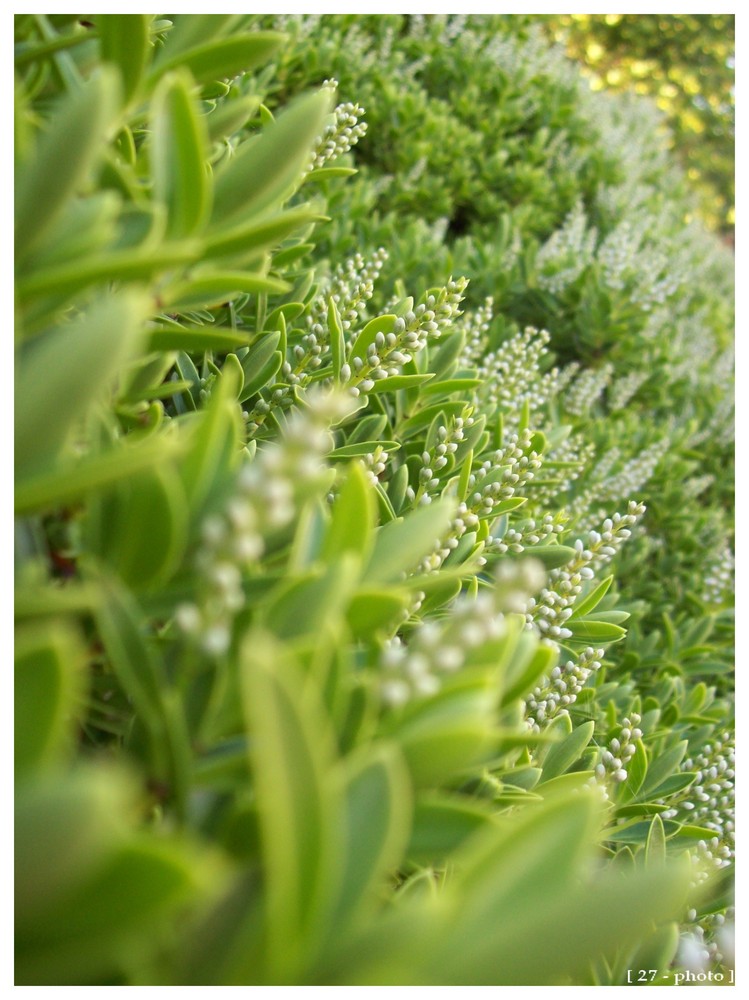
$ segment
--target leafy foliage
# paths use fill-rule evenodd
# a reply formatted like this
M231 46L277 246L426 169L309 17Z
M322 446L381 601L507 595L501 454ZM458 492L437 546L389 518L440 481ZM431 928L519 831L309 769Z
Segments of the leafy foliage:
M639 202L598 147L578 78L557 54L490 19L317 18L276 22L243 15L21 15L17 17L16 657L17 977L21 984L620 984L645 950L665 983L694 958L678 934L701 934L720 963L732 870L733 740L728 660L727 525L728 278L720 255L695 287L672 277L673 254L695 259L655 146ZM696 556L679 532L690 515L715 546L717 565L695 590ZM435 160L426 176L413 170L410 128L401 142L388 123L396 109ZM493 73L498 121L482 120L476 97ZM452 111L441 88L465 77L466 95ZM700 461L715 478L682 503ZM350 149L370 165L351 180ZM642 123L614 104L623 131ZM659 464L667 453L682 473L674 480ZM631 230L657 204L657 225ZM552 143L570 153L555 174ZM398 87L384 85L396 68L409 69ZM461 136L472 156L448 156ZM493 44L509 59L500 77ZM346 100L335 106L336 73ZM376 154L364 145L380 129Z

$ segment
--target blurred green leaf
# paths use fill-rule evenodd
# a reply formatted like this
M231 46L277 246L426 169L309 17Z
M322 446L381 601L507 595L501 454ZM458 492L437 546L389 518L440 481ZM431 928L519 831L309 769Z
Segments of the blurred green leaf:
M210 212L211 189L205 160L206 140L203 121L198 114L191 92L191 83L187 74L169 74L162 80L153 97L151 110L153 199L166 205L168 237L177 240L200 231Z
M92 551L99 555L135 592L154 589L164 584L176 570L184 554L187 536L188 514L186 498L175 467L155 466L122 480L113 491L100 497L89 515L93 520L96 539L92 541Z
M49 127L39 139L33 154L17 177L15 192L15 264L20 265L25 255L40 244L70 198L86 181L103 153L106 136L116 117L118 87L117 72L102 68L101 72L83 88L66 96L56 111Z
M24 475L50 466L61 452L75 429L95 402L105 394L109 382L135 348L147 306L142 295L133 291L116 295L102 295L84 315L68 325L57 327L21 350L17 363L15 417L15 450L17 471Z
M143 75L149 53L149 23L152 15L144 14L106 14L97 16L97 25L100 41L102 59L104 63L111 63L119 69L123 87L123 96L126 102L135 95Z
M197 83L203 84L218 80L231 78L247 72L268 61L287 38L281 33L268 31L251 34L241 34L237 37L208 41L176 51L165 48L163 57L156 62L148 78L148 83L152 85L167 72L178 67L187 68Z
M322 133L323 124L330 107L330 93L326 89L309 95L292 104L276 122L264 128L261 134L248 140L222 170L216 173L213 218L214 226L236 224L237 216L246 219L277 204L300 177L316 137Z
M350 464L345 481L332 508L330 525L326 534L322 555L329 560L337 558L340 553L350 551L354 553L366 562L374 541L375 516L374 495L361 463L355 461Z
M395 748L385 744L346 759L343 772L344 790L345 838L342 857L340 887L333 917L336 928L344 926L377 909L387 877L397 869L403 854L410 826L411 796L407 772Z
M318 221L326 221L326 217L304 205L271 215L269 218L257 220L254 217L250 223L237 226L228 230L224 230L206 240L205 258L233 257L238 258L243 255L260 253L277 246L287 237L298 230Z
M595 723L591 721L582 724L573 729L571 733L559 742L550 746L543 762L542 781L551 779L567 771L580 759L583 752L588 745L593 735Z
M72 751L76 715L80 713L79 699L83 693L85 682L86 651L78 631L64 620L30 625L16 632L15 645L14 697L14 758L16 779L61 761Z
M329 771L333 753L331 736L314 696L292 664L285 662L277 644L263 634L249 634L242 648L242 693L244 709L253 738L250 753L255 783L265 868L265 909L267 925L265 960L270 981L294 981L300 975L308 950L327 935L331 904L338 890L340 872L335 864L341 853L343 832L337 820L342 807L340 790L331 783Z
M445 498L415 511L404 518L399 518L381 527L376 534L373 553L365 572L365 579L370 582L397 581L401 575L413 569L420 558L430 553L448 527L454 513L455 505L450 499Z

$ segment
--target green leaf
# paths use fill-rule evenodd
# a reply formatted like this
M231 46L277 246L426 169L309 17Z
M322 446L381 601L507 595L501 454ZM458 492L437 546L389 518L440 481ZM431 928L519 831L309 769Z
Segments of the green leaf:
M52 772L30 783L19 784L16 797L15 826L16 847L15 860L16 922L19 935L32 934L40 919L89 875L113 847L119 843L125 827L125 818L133 806L136 794L132 779L128 774L112 767L84 765L61 779L59 772Z
M592 621L601 622L618 625L628 620L632 616L627 612L616 610L612 610L595 613L588 616L587 621Z
M251 735L250 753L262 842L267 936L265 946L270 981L298 981L306 950L327 934L327 915L338 888L336 876L342 843L340 787L331 781L330 770L333 757L333 739L321 705L292 662L285 662L281 646L263 633L250 633L243 644L241 655L242 701Z
M323 90L304 97L291 104L275 122L263 128L261 134L246 141L215 178L213 224L225 226L241 217L246 219L279 203L300 177L316 138L322 134L325 118L330 109L331 97L329 90Z
M668 777L658 785L657 792L659 798L667 798L687 788L694 783L696 776L696 772L679 772Z
M594 586L592 590L575 606L571 618L572 620L585 617L587 613L593 611L598 605L608 591L614 579L612 574L601 582Z
M163 699L165 680L164 665L144 636L144 614L134 598L117 580L97 571L90 573L90 580L97 583L102 595L102 602L96 610L95 620L111 667L127 695L132 702L149 737L149 756L156 775L164 781L170 776L170 753Z
M375 547L365 573L365 579L370 582L395 582L405 573L414 569L418 561L431 552L450 524L456 505L450 498L444 498L382 526L376 534Z
M264 624L277 635L285 639L314 634L326 623L336 624L347 604L359 570L359 563L349 551L328 563L324 572L316 571L299 578L284 582L270 598L263 617Z
M653 755L647 777L641 790L643 796L652 797L658 790L664 781L676 772L688 749L688 742L684 740L662 752Z
M525 631L521 635L509 665L504 682L505 688L502 694L502 704L507 704L530 691L541 676L550 674L558 657L558 652L551 646L539 644L538 640L529 632Z
M280 331L261 336L241 361L242 368L244 373L244 387L239 397L242 402L251 396L270 380L281 365L270 364L276 354L281 338Z
M333 375L337 382L339 380L340 370L345 358L345 341L342 324L337 306L331 295L328 300L328 326L330 333L330 347L332 359Z
M272 381L274 377L283 364L283 355L281 351L274 351L262 367L255 372L252 377L247 379L240 397L240 403L256 394L259 390Z
M241 34L235 37L209 41L177 52L166 50L163 58L156 62L147 82L152 86L164 73L181 66L187 68L197 83L204 84L237 76L267 62L286 40L287 36L277 32L268 31Z
M595 724L592 720L575 727L570 734L560 742L551 745L543 762L542 781L546 781L567 772L571 766L580 760L583 752L588 745L593 735Z
M357 419L350 430L347 440L348 444L356 442L366 442L372 451L380 441L388 425L387 415L374 413Z
M305 183L328 180L329 179L354 176L358 172L355 168L339 166L325 167L317 168L305 176Z
M207 351L222 353L252 343L253 336L245 330L208 326L204 327L186 328L176 325L151 326L145 331L146 341L144 349L148 351L168 351L179 350L189 353L200 353Z
M361 463L353 462L349 467L348 474L332 507L330 524L324 540L322 555L326 560L333 560L342 552L354 552L364 563L371 552L374 541L375 517L375 500L372 488Z
M411 707L405 717L392 723L392 736L397 739L408 765L416 787L438 787L447 783L450 779L486 757L492 743L494 724L494 695L482 679L445 688L436 696Z
M99 498L90 514L93 530L89 536L92 548L120 577L134 591L155 589L168 581L181 562L187 539L188 513L186 497L175 468L162 463L132 476L119 483L114 491Z
M209 140L213 143L222 141L238 132L256 112L260 104L260 98L256 96L234 96L233 98L217 103L205 116L205 123Z
M233 473L239 462L239 445L243 431L243 423L237 399L237 382L232 372L227 372L215 383L208 405L194 418L195 424L184 458L179 469L188 499L191 518L195 521L202 516L214 490L220 489L225 478Z
M74 197L69 200L48 231L45 241L33 251L18 271L25 273L34 270L41 270L55 264L68 263L73 259L80 260L100 252L115 240L118 228L122 232L130 221L144 223L145 215L135 216L123 209L120 197L112 191L101 191L82 197ZM153 216L147 217L153 222Z
M373 387L370 391L375 394L395 391L412 388L419 386L433 378L432 374L421 374L417 375L399 375L391 376L375 381Z
M105 452L73 462L63 463L54 472L35 474L18 483L15 493L15 513L19 515L51 509L86 497L151 467L156 463L167 461L183 451L183 443L175 437L158 434L137 443L113 447Z
M626 636L626 630L617 625L590 619L569 619L566 624L576 639L607 643L618 641Z
M304 205L272 215L268 218L260 220L254 218L248 223L237 226L231 229L221 231L207 239L204 254L205 259L228 257L238 258L250 254L259 254L277 246L286 238L298 230L318 221L324 221L328 218Z
M70 199L87 180L103 153L107 136L116 115L118 86L116 71L103 66L101 71L84 86L66 96L56 110L51 124L39 140L31 157L24 159L23 168L16 179L15 196L15 259L18 266L29 251L40 245L51 227Z
M345 839L342 856L339 860L340 888L334 911L335 931L379 908L381 891L390 872L396 870L401 860L408 837L412 805L408 773L395 747L387 744L379 744L348 757L344 766L344 791Z
M170 74L162 81L153 97L151 116L152 142L151 157L153 180L153 198L166 206L167 236L176 240L194 234L202 228L210 212L211 189L205 160L207 143L203 120L198 114L191 91L190 78L185 75Z
M543 875L554 863L561 868L565 863L562 852L548 836L538 866L528 877L533 890L518 888L513 896L502 894L499 912L512 912L512 920L503 924L501 934L488 932L472 917L473 911L460 903L451 916L459 935L446 936L432 951L434 981L438 983L527 985L557 985L563 981L587 982L591 961L606 956L609 960L642 940L643 927L679 919L686 901L688 877L685 864L623 875L612 869L588 882L560 891L558 873L546 880ZM535 954L532 962L528 961L527 942L537 937L546 945ZM566 838L574 845L574 826Z
M255 294L267 293L278 294L288 291L290 286L284 281L259 273L236 271L215 271L203 269L188 280L176 283L166 289L163 298L163 303L169 310L178 311L190 309L216 307L235 298L242 293Z
M387 452L393 452L400 449L400 445L397 441L383 440L363 440L363 441L347 444L335 449L329 453L329 458L336 460L341 460L366 456L372 454L378 446Z
M123 950L136 951L142 959L168 937L170 925L178 914L200 894L204 894L221 870L202 855L185 851L183 846L144 837L134 837L116 849L94 874L45 919L25 941L20 941L16 958L19 979L28 983L55 985L61 982L87 982L109 978L121 968Z
M534 545L526 555L530 554L535 558L539 559L547 569L554 569L565 565L576 556L577 552L574 548L563 545Z
M645 859L647 865L664 863L666 856L666 841L663 823L660 816L656 815L651 822L647 838L645 850Z
M19 279L17 286L19 301L23 304L43 296L57 296L64 299L94 284L115 281L144 281L182 264L189 264L199 258L202 251L202 245L196 241L182 240L173 244L163 243L156 252L139 248L107 251L81 260L49 267Z
M21 351L17 369L15 401L15 451L17 472L25 475L50 465L61 452L80 421L108 388L108 383L134 349L147 305L143 296L135 291L116 295L102 295L82 317L41 336Z
M16 620L43 617L90 614L99 602L98 594L93 586L70 583L64 588L57 586L56 581L50 585L41 585L37 582L17 585L15 591L14 614Z
M424 387L422 391L421 395L425 396L440 395L450 395L455 393L459 393L465 398L470 398L470 391L483 383L481 379L475 378L455 378L438 381L432 381L430 385Z
M540 889L545 883L549 899L558 898L573 885L575 869L589 851L597 820L597 805L593 795L556 794L534 809L523 810L515 819L506 820L465 846L462 856L454 858L459 872L459 891L466 908L465 919L460 936L464 940L477 931L479 924L495 912L516 913L528 912L529 896L541 896Z
M85 678L86 652L78 632L65 620L27 626L15 633L14 705L14 762L16 779L64 759L73 747L75 716L78 699L82 692Z
M626 764L627 778L618 789L618 799L623 802L628 802L635 798L640 790L646 778L648 771L648 764L647 753L641 740L636 740L635 744L636 750L634 754Z
M518 509L527 503L527 498L521 497L512 497L501 501L495 504L492 510L491 517L500 516ZM532 555L535 550L531 550Z
M415 804L412 832L406 853L409 861L424 864L432 864L448 857L469 838L492 823L492 814L487 805L471 797L434 793L428 793L418 797Z
M673 973L669 972L676 955L680 941L679 924L675 921L653 929L645 940L627 960L627 971L631 980L633 973L629 970L637 970L634 975L641 974L640 970L648 970L648 981L650 970L660 970L660 975L656 977L654 985L665 985L672 982ZM622 976L619 984L624 985ZM662 862L659 867L663 867Z
M242 14L205 14L193 15L180 14L171 16L172 23L161 46L155 50L154 63L177 62L177 56L196 47L221 38L234 31L241 30Z
M411 597L408 591L391 588L386 589L360 588L351 599L346 615L347 622L354 638L368 640L379 630L391 628L408 607Z
M466 405L464 401L445 401L427 406L404 421L399 427L400 437L404 440L412 436L425 427L430 425L435 416L443 414L445 418L452 416L460 416L464 413ZM446 423L445 419L441 422Z
M98 16L96 21L99 35L102 62L114 64L118 68L123 86L123 96L126 103L133 97L142 78L150 48L149 41L149 29L151 16L146 14L109 14Z

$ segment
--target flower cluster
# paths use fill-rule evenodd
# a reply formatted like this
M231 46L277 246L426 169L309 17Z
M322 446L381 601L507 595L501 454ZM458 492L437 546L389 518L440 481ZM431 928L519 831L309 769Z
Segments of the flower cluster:
M393 708L416 698L430 697L439 690L444 677L458 671L469 663L473 654L489 640L500 638L504 632L504 612L515 612L524 607L530 594L537 590L544 578L543 568L535 560L529 559L503 568L497 575L495 586L478 594L475 598L461 597L455 601L443 622L429 621L410 631L407 644L400 636L395 636L382 649L379 660L380 691L383 702Z
M612 290L623 290L638 264L638 253L645 233L636 231L629 219L625 219L606 236L599 246L596 256L599 269L601 284Z
M439 474L448 466L451 459L464 439L465 432L473 423L473 418L469 415L453 417L449 420L447 426L441 424L437 429L437 442L431 450L423 452L420 457L421 465L418 474L418 486L416 490L409 486L406 491L407 498L413 503L425 505L431 503L433 494L440 486Z
M675 962L677 966L688 970L696 975L707 972L711 968L725 963L732 968L735 962L735 927L732 919L727 920L723 913L708 914L698 924L696 910L692 909L687 913L690 924L689 929L681 935Z
M373 486L378 484L379 478L386 469L388 458L388 453L381 445L377 445L373 452L361 456L364 463L367 477Z
M485 551L502 555L508 552L517 553L522 553L526 547L550 542L554 535L563 532L567 518L563 511L556 514L546 513L540 521L532 518L522 521L511 527L507 526L503 533L491 536L485 545Z
M539 362L550 339L547 331L529 327L502 344L498 349L485 354L477 368L477 374L483 380L478 395L482 402L493 409L499 409L506 414L517 414L527 401L531 411L541 407L547 401L550 390L556 386L552 381L544 382L539 372Z
M638 728L641 721L641 716L633 712L629 718L624 718L618 736L610 739L607 748L602 750L600 760L595 769L596 778L603 782L610 775L617 784L624 781L628 778L627 766L637 751L635 741L642 739L642 731Z
M459 308L467 283L467 278L452 280L436 294L427 295L426 300L396 319L390 333L377 332L374 342L369 344L364 357L355 355L341 367L340 380L352 396L366 395L374 389L376 382L402 372L402 366L410 362L415 354L424 348L429 337L439 337L459 313Z
M575 701L591 675L600 669L604 653L603 649L588 647L579 656L553 668L548 677L543 677L532 693L526 700L527 724L533 731L538 732L561 712L566 712Z
M609 410L613 412L623 411L639 389L649 378L649 372L645 370L635 370L625 375L616 379L608 389L608 402Z
M620 498L640 491L650 479L659 463L669 448L669 439L665 436L662 440L644 448L617 471L612 473L613 469L622 458L621 450L615 446L608 449L597 461L592 470L594 481L583 490L579 492L569 505L569 513L579 518L580 527L587 530L595 525L600 515L596 512L589 512L591 505L616 501Z
M451 552L458 547L459 541L467 532L476 530L481 519L489 518L496 514L495 508L504 500L511 498L534 477L536 471L541 465L541 458L531 447L532 434L527 428L521 435L511 435L506 445L492 453L470 474L468 481L469 494L458 506L456 514L445 538L441 539L434 551L421 562L420 571L425 573L436 572ZM485 556L477 556L477 564L482 567L486 562Z
M387 251L381 247L367 260L359 252L336 268L323 292L315 297L309 308L308 322L311 331L319 338L327 338L328 301L331 297L337 306L344 332L349 331L358 318L361 311L373 294L375 283L388 257Z
M464 333L465 343L459 359L459 367L471 367L479 363L486 354L487 337L493 316L494 299L490 296L474 311L467 311L462 318L461 327Z
M552 449L546 453L544 458L545 474L542 482L537 481L534 486L534 499L537 504L544 506L549 505L554 499L567 491L573 482L583 474L590 464L595 454L595 446L578 433L572 433Z
M686 275L676 267L672 256L667 256L661 249L651 246L640 251L638 279L636 285L631 294L633 303L639 306L645 312L649 312L655 307L661 305L677 291L686 279Z
M578 417L584 417L601 396L611 380L613 372L613 367L609 362L597 368L584 369L577 377L568 390L565 399L565 408L571 414Z
M711 604L719 604L728 599L734 593L734 581L735 559L733 553L728 545L724 544L713 561L709 565L703 581L703 587L702 600Z
M536 259L539 287L553 294L559 295L580 276L593 259L597 236L595 228L587 230L587 219L582 205L579 201L565 219L561 228L554 232L539 250Z
M645 511L644 505L630 500L625 516L617 513L603 522L601 531L589 531L585 544L580 538L575 543L576 556L565 566L552 570L549 577L549 585L540 592L538 601L532 598L526 611L527 628L536 627L548 638L554 640L570 638L573 633L564 625L573 613L573 606L582 592L585 581L593 579L597 570L610 561L624 542L631 536L631 529Z
M342 417L348 410L348 403L333 395L312 397L309 411L290 421L284 439L259 451L255 459L244 464L238 474L234 491L221 513L210 515L202 525L200 546L196 555L197 592L195 601L179 604L174 617L180 629L196 641L206 656L221 656L229 649L233 619L245 603L241 574L256 566L265 551L265 538L292 522L300 501L310 494L323 489L330 479L330 472L324 464L324 458L333 446L328 428L332 420Z
M364 115L364 109L357 104L347 102L338 105L335 109L332 116L333 120L325 127L323 135L319 137L310 157L310 162L307 168L308 172L322 167L328 162L346 153L363 137L367 130L367 124L358 120Z
M688 773L695 772L695 780L682 794L681 798L674 804L672 799L668 809L663 814L664 819L678 818L685 822L711 830L715 835L708 840L700 840L694 854L695 876L699 882L707 877L712 869L726 867L734 859L735 843L735 743L731 733L724 732L682 762L681 771Z
M732 447L735 434L735 404L732 394L728 393L721 398L715 406L710 418L697 434L693 436L692 443L696 446L706 442L723 447Z

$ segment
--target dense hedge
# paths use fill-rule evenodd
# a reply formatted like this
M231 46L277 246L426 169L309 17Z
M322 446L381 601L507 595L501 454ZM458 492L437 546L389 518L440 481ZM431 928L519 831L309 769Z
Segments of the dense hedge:
M19 15L16 20L16 571L17 979L22 984L626 984L631 969L655 969L658 982L676 982L688 972L727 977L732 963L733 795L732 600L732 257L692 221L688 188L663 149L658 115L643 101L591 93L575 67L523 20L509 17L151 15Z

